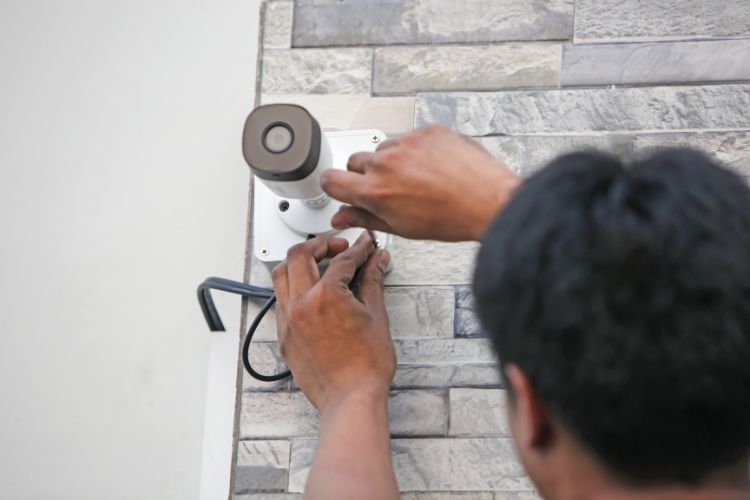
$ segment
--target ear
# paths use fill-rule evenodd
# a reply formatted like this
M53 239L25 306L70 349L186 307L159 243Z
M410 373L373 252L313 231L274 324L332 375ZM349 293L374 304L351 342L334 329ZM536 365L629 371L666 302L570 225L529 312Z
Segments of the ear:
M537 396L528 378L516 364L508 364L503 367L511 390L511 403L514 413L516 439L525 447L541 450L549 447L552 443L554 433L550 414Z

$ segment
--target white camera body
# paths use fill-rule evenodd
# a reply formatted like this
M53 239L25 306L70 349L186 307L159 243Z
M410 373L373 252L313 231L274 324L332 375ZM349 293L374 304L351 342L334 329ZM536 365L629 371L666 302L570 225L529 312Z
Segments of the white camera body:
M261 262L272 263L284 260L289 247L317 235L330 234L346 238L352 243L361 233L361 229L353 228L342 231L334 230L329 223L342 204L326 195L320 185L320 177L325 170L332 168L345 170L350 155L360 151L372 151L386 138L382 132L374 129L333 132L323 132L314 118L302 107L289 104L272 104L255 108L246 121L243 136L243 154L255 177L253 204L253 253ZM376 233L378 247L385 248L390 241L390 234Z

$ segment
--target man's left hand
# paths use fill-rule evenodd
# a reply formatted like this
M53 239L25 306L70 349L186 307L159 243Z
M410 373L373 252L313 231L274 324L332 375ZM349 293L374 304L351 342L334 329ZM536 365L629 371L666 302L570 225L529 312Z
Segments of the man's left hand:
M369 234L365 232L350 248L345 239L318 237L294 246L289 250L287 259L273 269L273 280L278 302L276 308L279 340L283 357L301 390L322 415L328 405L354 394L369 394L385 401L396 368L396 357L390 334L388 318L384 305L383 288L384 273L390 257L386 251L377 250ZM356 296L348 287L359 266L363 266L360 286ZM327 257L331 259L326 271L320 276L317 263Z

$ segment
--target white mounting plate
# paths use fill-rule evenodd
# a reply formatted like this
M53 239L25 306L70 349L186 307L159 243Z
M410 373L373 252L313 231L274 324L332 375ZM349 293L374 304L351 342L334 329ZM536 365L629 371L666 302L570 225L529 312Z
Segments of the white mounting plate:
M259 180L255 179L254 186L253 229L253 253L259 261L269 263L278 262L286 258L287 250L293 245L305 241L306 237L291 230L281 218L278 211L279 202L283 199L276 195ZM345 170L348 159L353 153L364 151L373 151L386 137L383 132L373 129L332 132L324 132L331 147L333 158L333 168ZM340 237L347 238L352 244L363 230L356 228L351 228L343 231L330 233ZM386 248L391 239L389 234L376 232L376 237L380 248Z

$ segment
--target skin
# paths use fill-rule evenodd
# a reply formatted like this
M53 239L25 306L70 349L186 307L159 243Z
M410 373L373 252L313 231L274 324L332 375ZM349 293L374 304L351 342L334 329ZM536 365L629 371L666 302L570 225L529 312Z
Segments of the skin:
M384 271L390 258L387 252L376 250L370 236L366 232L349 248L346 239L316 238L291 248L287 259L272 271L277 298L278 333L282 354L300 388L322 416L320 436L304 493L305 499L394 499L400 497L391 460L387 414L388 391L395 372L396 360L383 298ZM521 180L476 143L443 127L429 126L383 143L375 153L357 153L349 159L348 172L328 170L320 182L328 194L350 205L335 215L331 223L337 228L358 227L381 230L407 237L448 241L479 240L494 216L504 207ZM509 384L508 420L520 459L540 493L547 499L652 499L657 500L750 499L747 460L718 470L691 489L675 483L638 487L621 482L578 443L536 395L526 375L517 365L504 366ZM348 286L359 266L364 266L358 294L353 295ZM326 258L332 259L322 276L317 263Z

